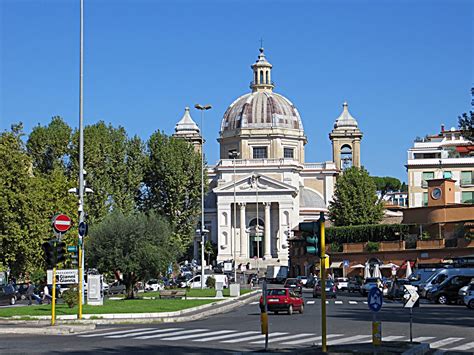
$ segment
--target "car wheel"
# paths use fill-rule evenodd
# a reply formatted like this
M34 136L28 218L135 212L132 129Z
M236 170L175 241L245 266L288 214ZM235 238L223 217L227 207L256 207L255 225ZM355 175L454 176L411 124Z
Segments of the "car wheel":
M289 305L288 310L288 314L291 315L293 314L293 306L291 305Z
M16 301L16 297L14 296L13 295L10 299L10 305L15 305Z
M469 307L467 308L474 309L474 299L470 300L467 306Z
M313 298L317 298L316 294L314 292L313 294Z
M444 295L439 295L437 299L437 301L439 304L446 305L448 302L448 298Z
M301 306L299 312L301 314L303 314L304 310L304 304L301 304Z

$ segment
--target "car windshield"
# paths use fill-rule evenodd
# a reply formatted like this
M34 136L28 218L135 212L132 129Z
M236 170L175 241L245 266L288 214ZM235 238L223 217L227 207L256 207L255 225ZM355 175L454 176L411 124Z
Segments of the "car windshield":
M294 285L298 284L298 280L296 279L287 279L285 283L287 285Z
M284 289L271 289L267 290L267 295L274 296L285 296L286 294L286 290Z

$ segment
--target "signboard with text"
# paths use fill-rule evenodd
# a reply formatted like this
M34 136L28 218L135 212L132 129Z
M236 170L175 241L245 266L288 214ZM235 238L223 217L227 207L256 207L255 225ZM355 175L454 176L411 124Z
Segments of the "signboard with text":
M78 284L79 282L78 274L78 270L76 269L57 269L56 272L56 282L59 284ZM47 270L47 281L48 285L53 283L52 276L53 271L51 270Z

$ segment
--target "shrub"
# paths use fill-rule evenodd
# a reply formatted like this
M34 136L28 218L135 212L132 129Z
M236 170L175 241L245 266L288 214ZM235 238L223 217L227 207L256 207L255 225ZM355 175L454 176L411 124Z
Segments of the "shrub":
M377 242L373 242L369 241L368 243L367 241L367 247L366 247L368 252L377 252L379 249L379 243Z
M79 297L77 288L73 287L75 288L70 288L67 290L63 292L62 297L63 298L65 303L67 304L69 308L73 308L76 305L78 305Z
M206 286L209 288L215 288L216 281L214 277L213 276L209 276L206 281Z
M372 225L347 226L335 227L330 227L326 229L326 243L334 243L339 244L346 243L363 242L372 241L376 242L402 240L408 235L409 225L397 224L376 224Z

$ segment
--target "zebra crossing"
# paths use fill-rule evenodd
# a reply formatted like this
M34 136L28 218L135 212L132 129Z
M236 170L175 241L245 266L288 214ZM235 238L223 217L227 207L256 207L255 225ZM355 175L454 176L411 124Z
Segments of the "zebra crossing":
M232 329L224 329L214 330L206 328L188 328L175 326L167 328L157 328L149 327L126 329L97 329L93 331L75 335L80 338L99 338L114 339L137 340L157 340L165 342L182 341L201 343L240 344L245 344L251 347L263 346L266 337L256 330L247 330L243 331ZM422 336L412 339L416 342L420 342L429 343L431 348L443 351L474 351L474 339L468 339L461 337L448 337ZM273 332L269 334L269 344L277 344L281 347L290 347L299 346L303 347L321 344L321 336L310 333L293 333L282 331L277 332ZM333 334L329 334L327 338L328 340L328 346L335 345L355 343L369 343L373 340L371 335ZM391 335L383 337L383 341L409 341L408 336L402 335Z

